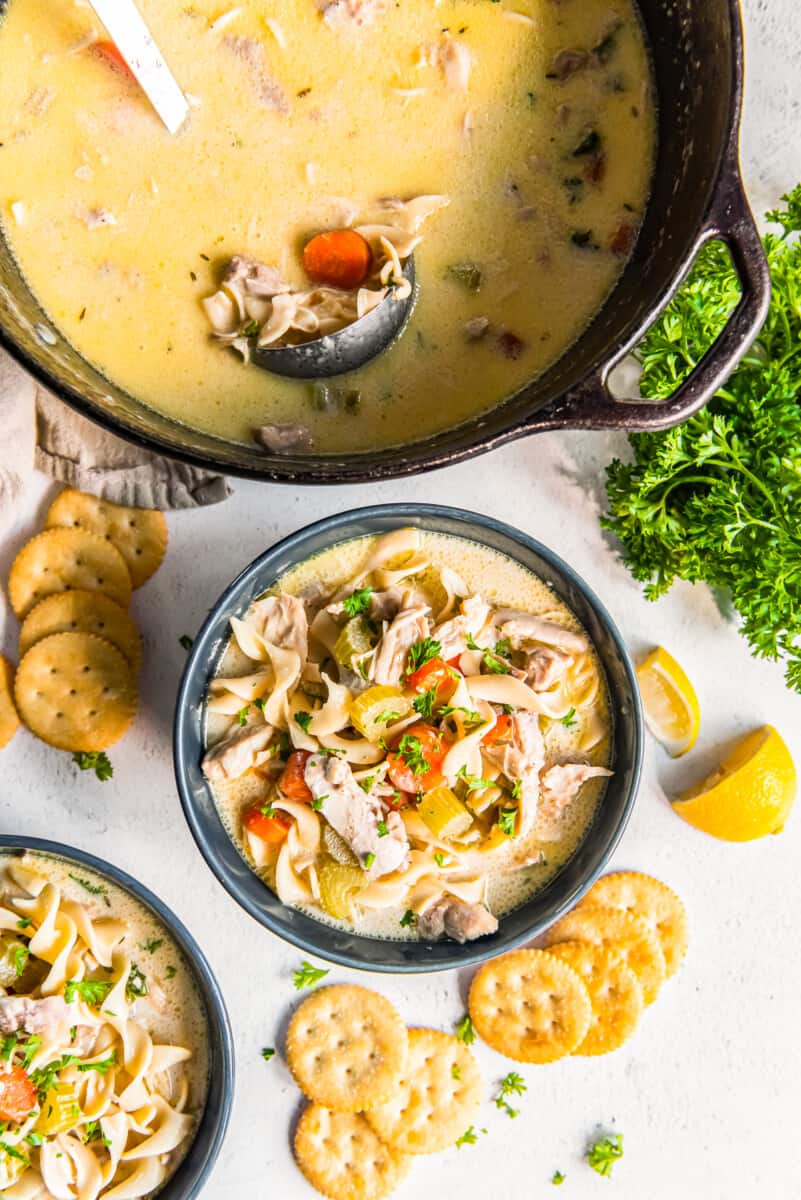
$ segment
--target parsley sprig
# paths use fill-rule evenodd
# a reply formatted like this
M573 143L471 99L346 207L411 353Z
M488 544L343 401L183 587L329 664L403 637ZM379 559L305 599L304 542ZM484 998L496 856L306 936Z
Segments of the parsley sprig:
M329 970L315 967L308 960L303 960L300 968L295 971L293 977L294 986L296 990L313 987L329 974Z
M104 751L96 751L82 752L78 751L72 755L73 762L82 770L93 770L98 780L106 781L113 777L113 765Z
M344 599L343 604L343 608L349 617L354 617L368 610L370 603L370 599L373 593L373 587L368 586L356 590L349 596Z
M784 662L787 685L801 693L801 533L797 516L801 508L801 353L801 184L783 198L784 207L767 215L781 229L763 237L774 289L770 311L756 344L706 408L679 426L665 432L631 435L634 463L613 462L606 472L609 513L602 523L622 540L624 561L651 601L663 596L677 579L704 583L728 595L741 620L741 629L755 656ZM740 286L727 251L717 242L704 248L685 285L637 350L642 363L641 393L648 398L667 398L702 358L740 299Z
M456 1035L457 1039L466 1045L470 1045L474 1043L476 1039L476 1035L470 1015L466 1014L456 1025Z
M522 1076L514 1071L510 1071L500 1082L498 1094L494 1098L494 1103L499 1110L506 1112L510 1118L516 1118L519 1114L520 1110L512 1107L509 1103L508 1096L522 1096L527 1090L527 1086Z

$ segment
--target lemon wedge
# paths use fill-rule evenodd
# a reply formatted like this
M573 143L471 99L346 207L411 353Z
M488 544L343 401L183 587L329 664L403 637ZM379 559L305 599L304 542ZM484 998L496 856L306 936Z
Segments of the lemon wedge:
M712 775L672 803L677 814L698 829L723 840L742 842L781 832L793 806L797 790L796 768L788 747L776 729L766 725L743 738Z
M695 690L680 665L664 648L659 647L650 653L637 670L646 723L650 731L662 744L673 758L677 758L687 753L696 742L700 728L700 709Z

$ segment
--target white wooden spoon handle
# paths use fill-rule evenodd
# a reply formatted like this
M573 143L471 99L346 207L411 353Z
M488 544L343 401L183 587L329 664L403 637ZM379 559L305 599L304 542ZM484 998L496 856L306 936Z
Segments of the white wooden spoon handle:
M91 5L154 108L171 134L175 134L187 116L189 109L187 102L178 84L161 54L133 0L90 0Z

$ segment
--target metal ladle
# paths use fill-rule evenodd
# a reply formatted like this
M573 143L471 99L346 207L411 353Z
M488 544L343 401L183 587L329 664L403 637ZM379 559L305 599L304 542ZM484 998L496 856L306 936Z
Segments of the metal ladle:
M404 264L403 274L412 287L406 299L397 299L394 289L368 314L340 330L297 345L276 347L251 347L251 359L254 364L271 373L295 378L316 379L327 378L356 370L386 350L400 334L409 319L416 296L414 260L411 255Z

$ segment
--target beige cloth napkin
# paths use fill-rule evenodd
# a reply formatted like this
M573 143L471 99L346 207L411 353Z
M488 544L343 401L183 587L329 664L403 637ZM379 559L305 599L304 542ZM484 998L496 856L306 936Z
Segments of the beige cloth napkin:
M82 417L42 388L11 359L0 350L0 511L23 492L25 472L32 466L58 480L122 504L163 509L181 509L217 503L232 493L226 477L148 452L110 434Z

